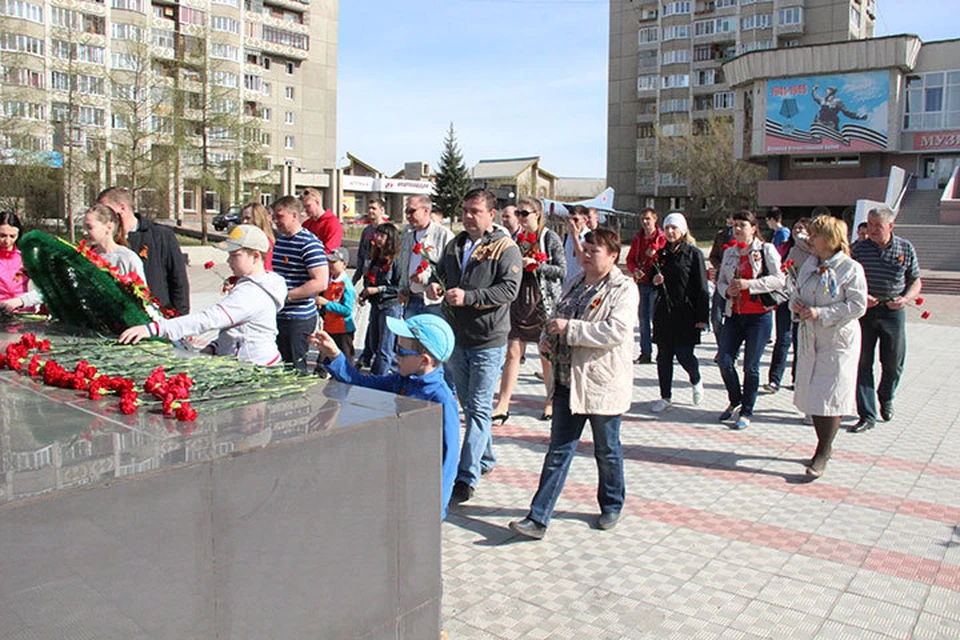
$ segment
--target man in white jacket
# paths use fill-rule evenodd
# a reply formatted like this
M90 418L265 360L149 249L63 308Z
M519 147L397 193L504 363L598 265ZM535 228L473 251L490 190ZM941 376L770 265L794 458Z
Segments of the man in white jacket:
M277 328L277 313L283 306L288 291L283 277L271 272L265 271L263 257L269 249L269 242L263 231L252 225L240 225L235 227L226 240L215 246L229 252L228 264L237 280L230 292L223 300L203 311L171 319L161 319L148 324L128 328L118 339L121 344L136 343L146 337L159 337L176 340L218 328L220 336L204 350L219 355L228 355L260 365L279 365L281 358L276 344Z

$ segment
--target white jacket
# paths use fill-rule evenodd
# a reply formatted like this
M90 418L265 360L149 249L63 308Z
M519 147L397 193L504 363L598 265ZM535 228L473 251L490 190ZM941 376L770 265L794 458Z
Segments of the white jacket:
M747 249L754 272L757 277L745 281L750 294L755 295L784 289L786 285L786 279L781 270L780 256L775 247L770 243L762 242L759 238L755 238L751 246ZM724 252L716 285L717 293L726 299L725 316L732 316L733 300L725 295L732 280L738 277L738 272L741 254L740 249L735 246L729 248ZM764 261L767 267L767 275L762 275Z
M619 415L625 413L632 405L633 385L633 333L638 321L639 291L633 280L614 267L605 284L596 294L588 306L583 318L569 320L565 339L571 348L570 409L572 414L603 415ZM564 287L564 296L584 277L582 273Z
M280 355L276 344L277 328L277 313L283 307L288 289L283 278L272 271L241 278L227 296L218 303L202 311L176 318L158 320L148 325L151 335L177 340L215 329L221 330L213 344L217 355L227 355L259 365L272 365L280 362Z
M818 319L800 321L798 328L794 405L806 414L820 416L841 416L856 413L856 384L861 347L861 329L858 320L866 311L867 285L862 265L840 251L835 256L821 263L816 256L810 256L799 269L796 288L791 297L791 304L798 301L817 309Z

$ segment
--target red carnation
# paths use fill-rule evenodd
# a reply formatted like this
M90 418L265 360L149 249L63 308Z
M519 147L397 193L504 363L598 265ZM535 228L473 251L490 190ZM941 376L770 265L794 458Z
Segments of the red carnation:
M736 245L739 249L746 249L748 245L747 244L746 242L737 242Z
M204 264L204 268L208 270L213 268L214 266L214 262L212 261L208 261Z
M923 319L927 319L931 316L930 312L926 311L924 311L921 315L920 317Z
M429 264L425 259L417 266L415 274L419 275L425 272L429 268Z
M417 242L414 246L412 250L413 254L415 254L419 255L421 252L423 247L422 246L422 242Z
M915 300L915 304L918 306L922 305L924 302L924 298L920 297L917 297Z
M182 422L193 422L197 417L197 411L193 409L188 402L183 402L176 410L176 420Z

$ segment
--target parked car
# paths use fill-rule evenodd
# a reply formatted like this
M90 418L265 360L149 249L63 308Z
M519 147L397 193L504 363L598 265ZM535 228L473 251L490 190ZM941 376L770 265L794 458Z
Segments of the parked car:
M213 226L216 231L224 231L233 226L240 224L241 216L241 208L238 206L234 206L226 213L219 214L213 218L212 222Z

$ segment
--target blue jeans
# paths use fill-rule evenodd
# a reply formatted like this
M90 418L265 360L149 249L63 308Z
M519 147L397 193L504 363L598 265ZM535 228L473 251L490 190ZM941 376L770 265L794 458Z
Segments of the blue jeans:
M410 295L404 308L403 314L403 318L406 319L422 314L430 314L443 317L442 304L425 305L422 295Z
M857 404L859 417L875 421L877 417L876 399L884 403L892 401L904 367L906 351L905 318L905 310L892 310L884 306L878 306L868 309L860 321L862 339L857 381ZM875 387L873 367L876 349L878 341L881 370L880 384Z
M396 336L387 326L386 317L400 318L402 313L400 305L395 303L382 308L374 304L370 310L369 326L373 329L367 332L367 343L373 356L373 360L370 371L371 375L385 375L390 371L395 355Z
M309 350L308 336L316 330L317 316L304 319L295 319L277 318L277 325L278 329L277 342L278 348L283 362L296 368L301 375L306 375L308 371L306 357Z
M652 324L654 307L657 297L657 289L649 284L639 284L639 319L640 331L641 355L652 355Z
M701 381L698 361L694 353L695 345L676 345L668 343L658 343L657 358L657 369L661 398L669 400L672 394L673 362L675 358L689 375L690 383L694 385Z
M776 339L772 354L768 380L770 384L780 385L785 371L792 340L792 319L788 304L784 303L777 306L775 313L776 325L775 331Z
M470 349L457 346L445 367L455 382L459 401L464 414L465 430L456 480L475 487L483 470L491 469L497 461L492 448L491 418L494 394L504 361L506 345L495 347Z
M544 460L537 491L532 501L528 518L545 526L549 524L551 516L564 485L586 421L590 421L594 442L594 456L597 462L599 479L597 497L602 513L619 513L622 509L625 497L622 448L620 440L621 416L570 414L569 387L557 385L554 390L553 415L549 448Z
M725 319L721 335L718 363L727 392L730 405L741 406L740 414L745 417L752 416L759 385L759 363L772 328L772 314L767 312L760 314L735 314ZM744 375L742 388L735 366L741 345L744 345Z

